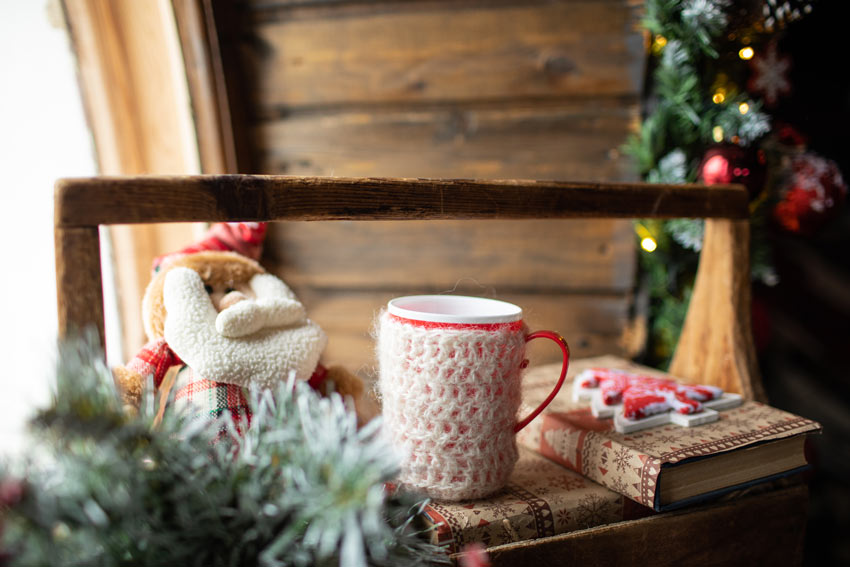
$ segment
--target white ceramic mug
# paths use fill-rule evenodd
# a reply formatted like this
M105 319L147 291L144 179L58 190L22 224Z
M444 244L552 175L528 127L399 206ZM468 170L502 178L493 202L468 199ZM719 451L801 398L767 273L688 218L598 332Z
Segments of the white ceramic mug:
M458 500L480 498L497 491L505 485L518 457L515 434L541 412L556 395L565 378L569 361L569 348L562 336L550 331L527 332L521 307L505 302L486 298L443 295L423 295L392 299L379 319L378 338L379 384L383 405L384 427L394 445L403 455L400 485L442 500ZM523 420L516 419L521 400L521 371L527 364L525 357L525 343L535 338L547 338L556 342L563 351L562 371L555 387L547 399Z

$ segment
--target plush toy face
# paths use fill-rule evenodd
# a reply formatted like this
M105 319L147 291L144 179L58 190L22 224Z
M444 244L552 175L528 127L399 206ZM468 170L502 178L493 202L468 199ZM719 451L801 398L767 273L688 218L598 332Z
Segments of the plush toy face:
M220 312L244 299L256 299L256 295L251 287L249 283L236 283L229 285L226 284L214 286L205 283L205 290L208 294L213 305L219 313Z
M202 252L180 259L154 278L147 290L143 307L147 331L152 339L163 337L174 352L204 379L244 386L268 386L286 378L293 372L297 379L309 379L326 344L326 336L318 326L307 318L304 308L289 288L279 279L265 272L257 263L236 254L223 252Z
M245 293L251 278L255 275L265 273L264 269L256 262L238 254L230 252L202 252L181 257L155 275L145 292L143 303L143 320L146 332L150 341L164 336L165 310L163 299L163 288L167 274L172 268L182 267L190 269L198 273L208 294L218 310L222 309L222 300L232 289Z

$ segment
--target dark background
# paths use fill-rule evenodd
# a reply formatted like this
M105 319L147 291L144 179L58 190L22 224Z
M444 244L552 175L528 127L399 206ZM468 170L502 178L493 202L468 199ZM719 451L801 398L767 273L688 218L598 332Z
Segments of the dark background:
M811 502L805 554L807 565L850 564L850 434L850 251L850 208L845 204L838 217L813 236L796 236L771 227L769 234L780 283L773 287L757 287L754 291L754 323L764 325L767 341L760 353L760 365L771 404L819 421L825 429L812 443L813 471L810 478ZM836 0L816 2L812 14L788 27L779 49L792 57L791 94L772 115L792 125L808 138L808 149L837 162L846 182L850 173L850 142L850 74L847 70L848 40L847 24L850 19L850 2Z

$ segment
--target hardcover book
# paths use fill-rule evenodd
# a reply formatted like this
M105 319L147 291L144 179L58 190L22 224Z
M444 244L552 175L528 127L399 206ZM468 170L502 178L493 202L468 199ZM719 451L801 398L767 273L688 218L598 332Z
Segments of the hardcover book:
M757 402L747 401L737 407L720 411L718 421L686 428L672 423L631 433L619 433L614 430L613 420L594 417L588 402L573 401L571 383L566 383L544 413L518 434L518 440L521 444L639 503L659 511L673 509L720 494L796 473L808 468L804 448L807 435L821 430L818 423ZM609 368L669 378L667 374L615 357L608 356L574 361L570 369L570 378L589 368ZM524 380L524 403L534 408L551 390L552 368L541 367L529 371Z

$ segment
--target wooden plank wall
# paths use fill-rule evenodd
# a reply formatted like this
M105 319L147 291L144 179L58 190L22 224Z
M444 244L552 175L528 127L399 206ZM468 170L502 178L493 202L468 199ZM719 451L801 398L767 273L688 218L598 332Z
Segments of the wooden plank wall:
M316 175L619 181L635 179L629 163L617 150L637 121L643 66L643 40L637 28L637 0L250 0L240 3L235 33L222 34L223 49L238 52L238 75L248 127L243 136L251 146L253 172ZM375 314L388 299L401 294L455 291L515 301L525 308L532 328L551 328L565 333L576 356L623 352L622 334L628 323L635 269L633 235L629 221L490 221L279 223L271 228L264 263L290 283L331 337L327 358L368 375L374 364L370 331ZM533 355L542 363L558 356L541 349Z

